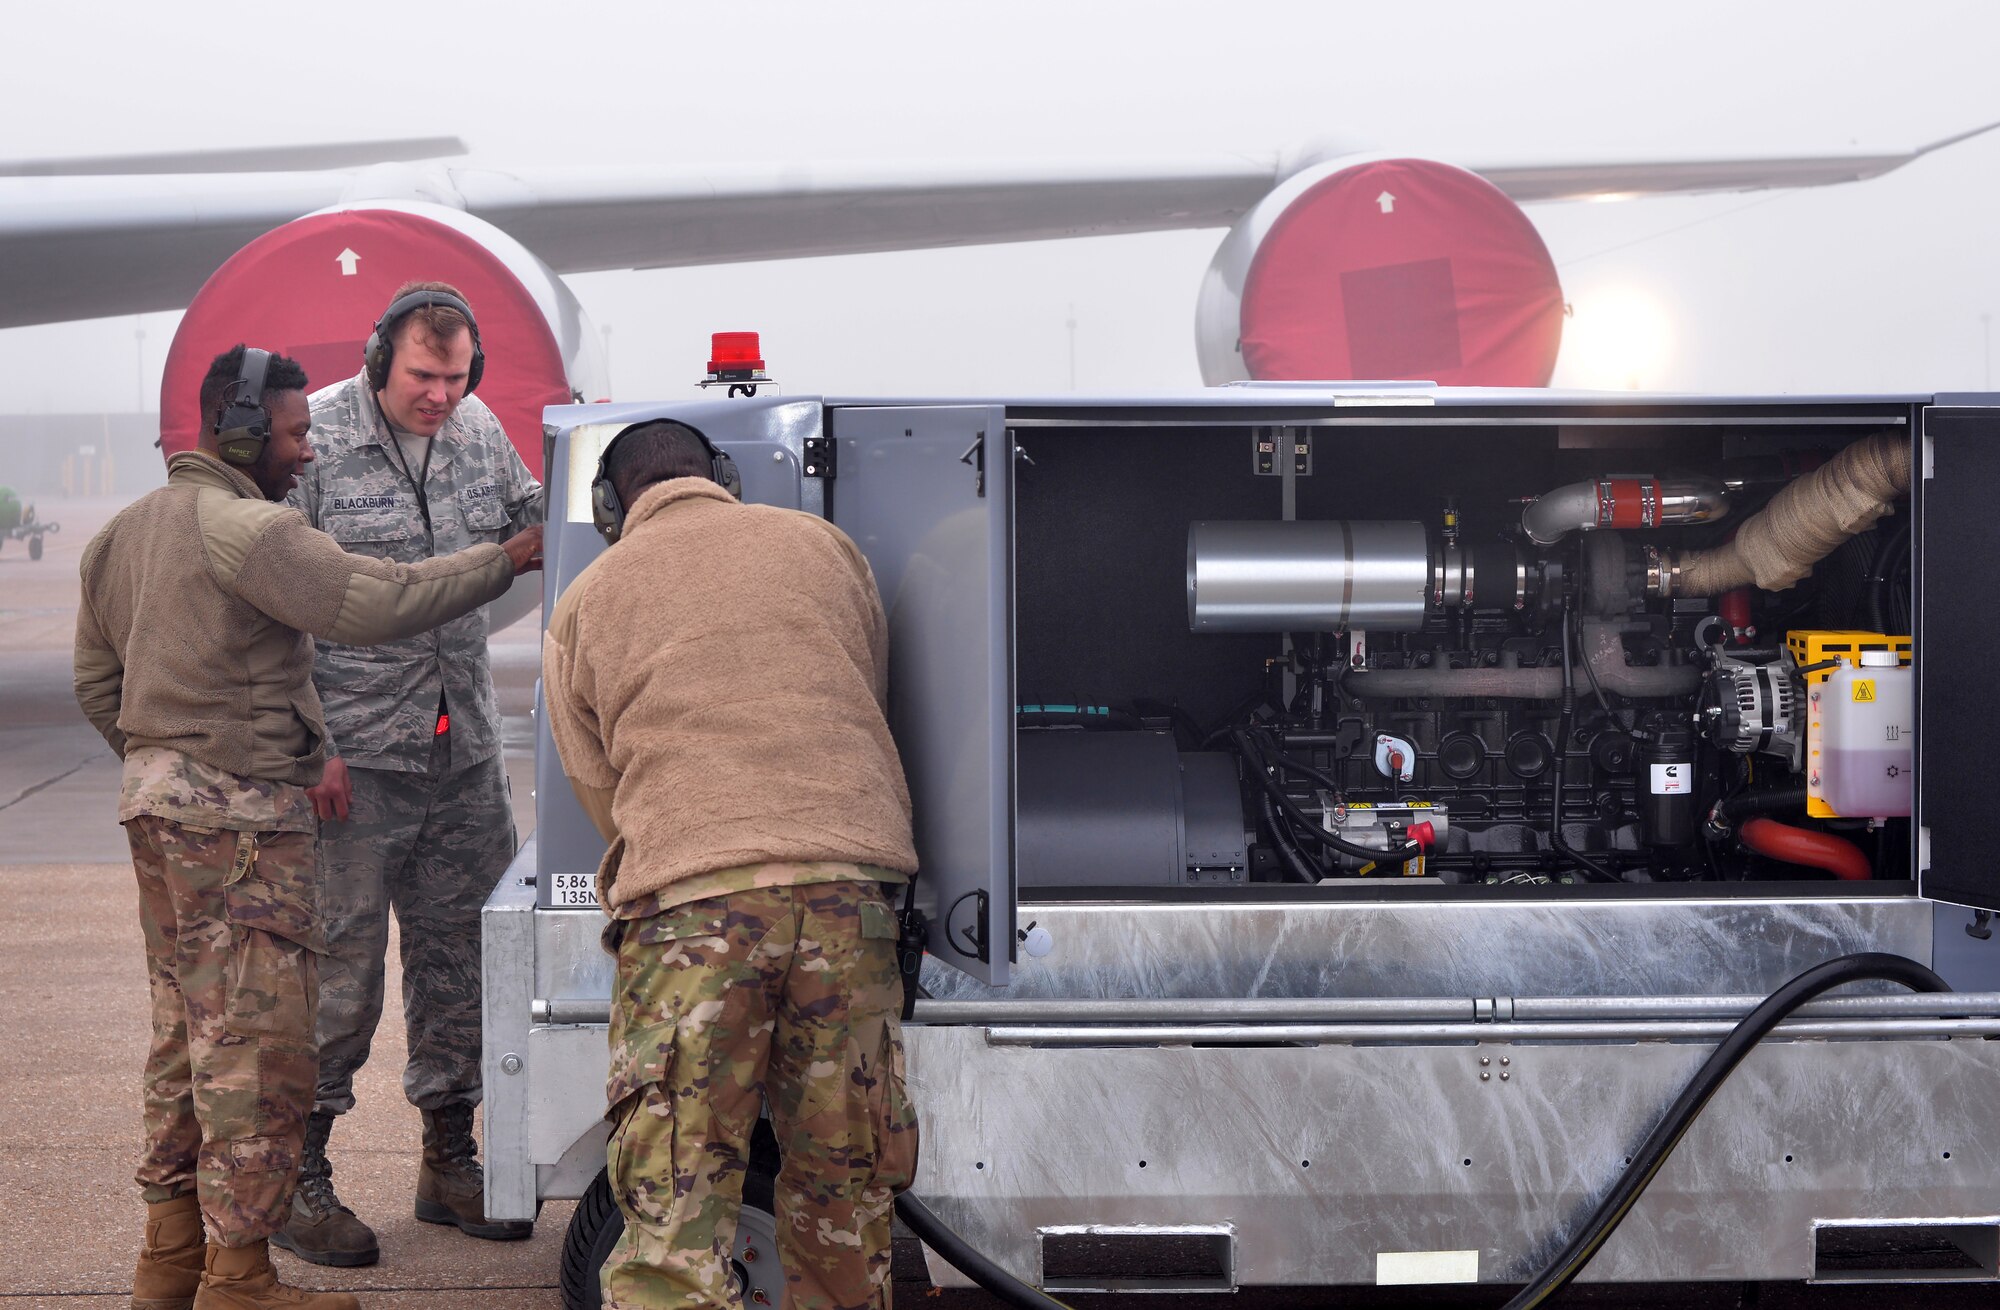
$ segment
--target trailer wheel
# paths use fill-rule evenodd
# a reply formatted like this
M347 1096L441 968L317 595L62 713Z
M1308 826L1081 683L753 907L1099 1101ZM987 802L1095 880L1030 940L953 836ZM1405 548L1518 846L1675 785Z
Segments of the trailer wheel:
M28 544L28 555L31 560L39 560L43 554L43 538L40 534L30 537Z
M777 1252L773 1199L778 1160L776 1140L767 1120L761 1120L753 1138L732 1265L745 1306L780 1306L784 1279ZM606 1172L601 1169L576 1207L565 1237L559 1280L565 1310L597 1310L601 1303L600 1273L624 1229L624 1220L613 1197Z

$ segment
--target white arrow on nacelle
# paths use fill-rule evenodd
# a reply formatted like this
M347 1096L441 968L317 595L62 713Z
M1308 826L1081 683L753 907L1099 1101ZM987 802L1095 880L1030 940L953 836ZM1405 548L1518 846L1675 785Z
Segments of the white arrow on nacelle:
M350 248L344 248L336 258L336 262L340 265L343 276L356 276L360 256Z
M1382 213L1387 214L1394 211L1395 196L1385 190L1376 199Z

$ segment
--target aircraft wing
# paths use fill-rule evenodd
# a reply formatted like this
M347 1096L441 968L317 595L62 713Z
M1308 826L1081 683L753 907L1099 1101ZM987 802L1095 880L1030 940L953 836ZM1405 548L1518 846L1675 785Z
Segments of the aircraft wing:
M425 200L463 209L514 235L559 273L642 267L661 267L1228 225L1271 189L1279 177L1275 161L1224 159L1206 163L996 167L819 165L659 170L500 170L390 163L353 171L166 174L0 176L0 327L183 307L217 266L249 241L283 223L327 206L376 200Z
M280 147L229 148L113 156L50 157L0 161L0 177L142 175L348 168L384 162L431 159L467 153L465 143L457 137L427 137Z
M436 142L362 143L300 147L288 171L254 171L283 153L221 150L167 158L205 171L173 172L146 158L0 162L0 327L180 308L220 264L249 241L285 222L333 204L425 199L463 209L509 232L559 273L690 265L1222 226L1234 223L1290 172L1275 156L1176 161L1003 165L782 165L665 169L492 169L403 160L427 145L459 146L448 137ZM1976 133L1966 133L1905 152L1735 160L1471 165L1517 201L1814 186L1875 176Z
M1866 180L1893 171L1921 157L2000 127L1994 122L1901 152L1828 154L1696 161L1681 160L1631 161L1596 163L1499 163L1472 168L1518 202L1621 198L1675 193L1688 194L1814 187Z

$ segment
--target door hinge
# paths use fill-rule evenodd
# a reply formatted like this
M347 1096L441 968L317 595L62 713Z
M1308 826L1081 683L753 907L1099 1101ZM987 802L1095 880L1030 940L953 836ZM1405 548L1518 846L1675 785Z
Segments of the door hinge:
M835 480L837 473L837 442L831 437L808 437L803 440L802 463L803 475L830 481Z

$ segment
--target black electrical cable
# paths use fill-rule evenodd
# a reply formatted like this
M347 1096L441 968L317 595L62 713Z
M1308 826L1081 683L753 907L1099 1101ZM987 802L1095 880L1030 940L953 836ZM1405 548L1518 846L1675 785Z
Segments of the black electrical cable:
M1621 882L1616 873L1604 867L1571 845L1564 835L1562 823L1562 800L1566 777L1566 763L1575 705L1575 696L1571 650L1572 637L1570 609L1566 599L1561 616L1562 662L1562 694L1558 736L1555 746L1555 768L1551 806L1551 842L1557 851L1568 858L1589 876L1605 882Z
M1342 782L1307 762L1285 753L1272 741L1259 734L1252 734L1258 737L1259 746L1268 759L1280 766L1304 775L1336 794L1343 790Z
M1877 553L1869 568L1865 581L1865 616L1875 632L1891 633L1890 619L1896 593L1911 550L1911 529L1909 521L1905 520L1897 531Z
M1270 700L1267 689L1261 687L1247 696L1233 709L1218 722L1217 726L1204 733L1200 739L1201 748L1206 749L1209 745L1234 734L1237 720L1247 715L1253 715L1258 708L1268 705Z
M943 1223L923 1201L906 1192L897 1197L894 1206L897 1217L923 1242L990 1294L1021 1310L1073 1310L1068 1305L1019 1280L968 1243L956 1232Z
M1246 730L1236 729L1233 735L1247 768L1285 815L1315 833L1315 839L1337 851L1363 860L1402 865L1422 854L1423 848L1414 842L1383 850L1348 841L1329 832L1302 811L1271 775L1261 754Z
M1268 795L1259 795L1265 824L1283 862L1293 876L1303 883L1316 884L1321 876L1282 828L1283 821Z
M1694 1121L1742 1059L1790 1012L1826 991L1849 982L1876 979L1898 983L1918 992L1949 992L1949 985L1931 969L1905 957L1879 951L1846 955L1808 969L1779 988L1740 1021L1695 1074L1612 1187L1561 1253L1502 1310L1530 1310L1558 1291L1580 1272L1631 1210Z
M1912 533L1907 523L1890 549L1890 560L1880 571L1886 594L1881 626L1875 630L1891 635L1905 634L1909 631L1911 614L1908 595L1909 561L1912 545Z
M1616 728L1635 740L1644 740L1647 735L1638 726L1640 714L1638 710L1631 711L1632 719L1629 724L1614 711L1596 679L1590 660L1586 657L1581 664L1594 696L1603 712Z

